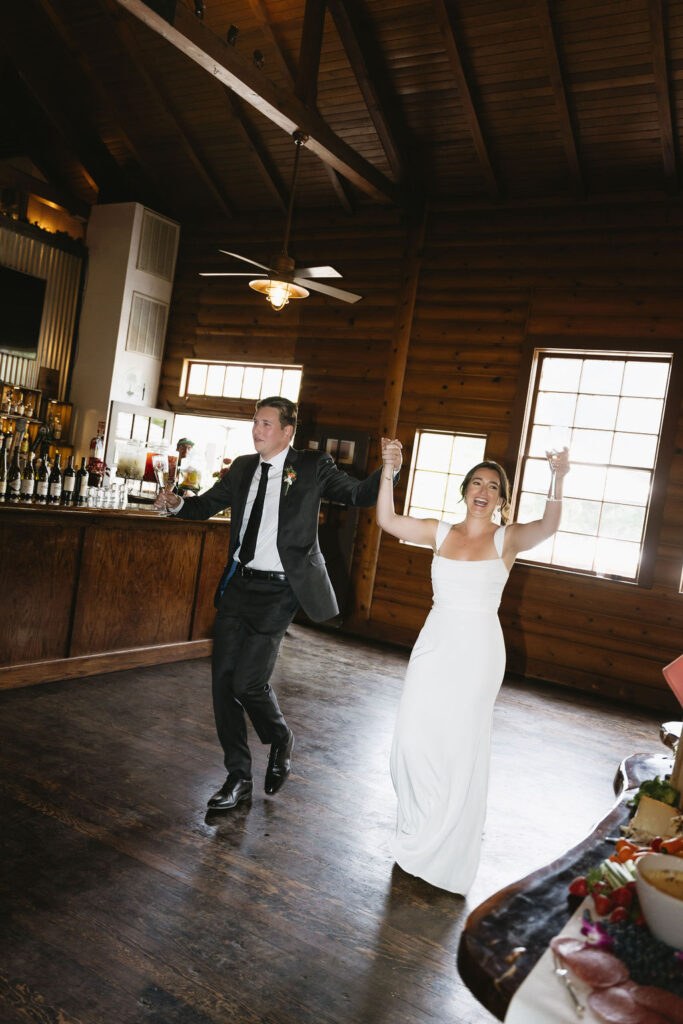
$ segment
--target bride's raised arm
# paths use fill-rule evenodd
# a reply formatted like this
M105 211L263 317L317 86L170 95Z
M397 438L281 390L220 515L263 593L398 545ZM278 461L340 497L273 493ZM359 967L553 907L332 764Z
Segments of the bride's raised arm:
M563 480L570 469L568 448L565 447L560 453L547 453L551 468L551 483L542 519L523 524L512 524L506 528L505 547L507 553L516 555L520 552L531 549L557 532L560 524L562 508Z
M376 510L376 520L381 529L397 538L419 544L434 546L438 519L420 519L395 513L393 492L394 476L401 465L401 443L396 439L381 438L381 444L383 464Z

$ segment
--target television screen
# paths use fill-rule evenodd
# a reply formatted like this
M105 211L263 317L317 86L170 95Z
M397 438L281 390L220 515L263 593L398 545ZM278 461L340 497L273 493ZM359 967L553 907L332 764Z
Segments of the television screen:
M46 287L46 280L0 265L0 353L26 358L35 359L37 355L38 344Z

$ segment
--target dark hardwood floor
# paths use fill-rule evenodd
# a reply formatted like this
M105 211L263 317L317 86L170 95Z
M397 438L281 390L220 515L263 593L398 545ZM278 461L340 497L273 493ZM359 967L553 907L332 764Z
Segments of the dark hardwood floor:
M0 798L2 863L0 953L0 1021L4 1024L410 1024L421 1022L484 1024L493 1020L459 981L455 961L459 933L470 910L498 888L540 866L583 837L612 802L612 778L620 759L634 752L664 752L657 735L661 716L538 685L505 684L495 712L488 821L479 876L468 900L438 891L394 868L387 846L395 811L388 767L390 739L408 653L294 625L283 645L275 675L277 693L296 738L293 775L279 795L266 799L262 790L267 751L256 743L254 803L229 815L206 817L205 800L224 780L210 709L208 660L200 660L0 693Z

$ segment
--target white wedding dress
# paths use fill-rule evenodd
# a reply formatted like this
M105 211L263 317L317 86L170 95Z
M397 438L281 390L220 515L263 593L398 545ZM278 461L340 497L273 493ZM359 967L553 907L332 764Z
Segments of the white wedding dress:
M391 774L398 801L396 835L390 846L396 862L406 871L446 890L465 895L471 886L477 870L486 811L492 713L505 670L505 647L497 613L508 572L501 558L505 527L500 527L493 536L498 558L474 561L447 559L438 554L451 525L442 521L437 528L435 554L432 562L433 606L411 654L396 723L391 754Z

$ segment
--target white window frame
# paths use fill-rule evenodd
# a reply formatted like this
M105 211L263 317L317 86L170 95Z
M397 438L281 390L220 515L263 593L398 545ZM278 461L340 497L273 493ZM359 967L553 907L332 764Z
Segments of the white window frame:
M486 457L485 453L488 435L476 433L469 431L451 431L427 427L418 427L415 432L411 455L411 460L404 509L404 515L414 515L413 508L425 508L425 506L416 505L412 502L415 475L418 470L429 472L418 465L420 440L423 434L439 435L451 438L453 444L459 438L472 438L483 442L481 459L477 459L467 464L466 473L477 461L481 461ZM446 511L445 504L447 489L444 493L444 501L440 510L432 509L435 518L458 521L453 512ZM445 473L447 477L461 477L460 473L451 473L448 468L437 472ZM463 519L464 517L464 503L463 505Z
M658 535L666 491L668 468L672 453L681 387L681 375L683 359L670 349L653 344L632 349L617 350L579 343L575 346L565 344L561 345L530 346L527 354L529 383L524 400L523 412L517 411L517 419L521 425L512 436L514 455L508 462L516 461L511 501L511 521L516 521L523 479L524 462L528 452L532 416L540 379L540 369L543 356L590 358L598 357L611 359L669 361L670 367L656 454L652 474L652 484L641 545L638 572L634 578L548 563L523 554L518 558L518 562L553 571L604 579L623 584L652 587Z
M263 382L258 396L251 395L246 398L242 395L218 395L188 390L189 381L192 367L196 365L209 367L218 366L225 368L231 367L245 371L252 370L261 371L274 370L283 372L290 371L298 371L300 375L297 397L291 400L297 402L301 391L303 376L303 366L299 364L280 364L239 362L228 360L216 360L193 357L184 359L179 388L179 396L187 401L195 399L228 402L257 401L265 397L270 397L277 393L270 389L264 393Z

